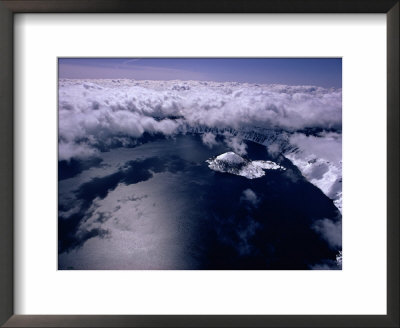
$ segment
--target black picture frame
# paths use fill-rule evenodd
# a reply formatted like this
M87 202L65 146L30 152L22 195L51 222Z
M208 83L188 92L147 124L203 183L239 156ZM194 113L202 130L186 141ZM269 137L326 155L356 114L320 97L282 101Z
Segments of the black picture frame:
M195 327L203 326L208 327L399 327L399 143L399 0L208 0L196 1L174 0L60 0L0 0L0 203L0 323L6 327ZM186 315L117 315L14 315L13 296L13 210L14 206L13 169L13 131L13 18L15 13L385 13L387 17L387 315L253 315L249 316L235 315L190 316Z

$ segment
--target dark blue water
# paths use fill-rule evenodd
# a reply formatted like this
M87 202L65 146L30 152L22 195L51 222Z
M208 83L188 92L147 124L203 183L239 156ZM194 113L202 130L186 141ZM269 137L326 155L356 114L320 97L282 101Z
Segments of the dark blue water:
M154 248L154 265L147 264L140 267L140 262L129 259L136 265L119 267L106 265L107 257L103 268L124 269L144 269L148 268L169 269L243 270L250 269L308 269L317 264L334 261L338 250L329 245L312 227L316 221L326 218L336 221L341 217L332 201L317 188L305 180L295 166L282 156L271 157L264 146L247 141L247 157L252 160L273 160L286 167L286 171L269 170L264 177L251 180L241 176L212 171L204 160L231 150L222 143L210 149L201 142L200 136L184 136L156 141L125 151L123 156L117 151L111 151L115 158L120 156L121 165L115 172L90 179L74 188L73 194L80 205L79 210L68 218L59 218L59 239L60 269L84 267L91 270L90 264L82 265L77 255L89 240L96 238L106 244L110 238L116 238L114 232L101 225L83 233L79 228L80 224L89 217L93 201L104 199L121 185L146 185L148 198L152 198L152 192L168 186L162 211L146 219L166 223L175 231L155 229L154 239L171 240L171 247L180 257L172 264L164 265L161 254L165 254L168 244L161 249ZM99 167L100 163L106 166L110 156L94 160L59 164L60 180L67 180L79 175L84 176L92 167ZM65 211L74 203L61 203L58 207ZM99 223L104 223L112 218L102 217ZM115 248L114 257L118 257L119 249ZM64 185L60 183L60 192L64 191ZM131 151L128 161L126 151ZM132 223L136 218L133 212ZM253 197L245 197L250 193ZM183 248L177 252L177 247Z

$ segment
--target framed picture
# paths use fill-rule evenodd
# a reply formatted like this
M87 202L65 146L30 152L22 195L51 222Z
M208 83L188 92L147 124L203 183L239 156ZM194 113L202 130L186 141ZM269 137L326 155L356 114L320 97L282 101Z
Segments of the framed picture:
M398 201L399 103L398 87L399 1L304 2L294 1L210 3L94 1L87 3L60 1L0 1L1 29L2 110L1 205L3 215L1 221L1 324L8 326L232 326L301 327L355 326L398 327Z
M58 58L58 118L58 270L342 270L342 265L342 182L342 91L342 58L336 58L107 58ZM296 85L287 85L288 81L296 81Z

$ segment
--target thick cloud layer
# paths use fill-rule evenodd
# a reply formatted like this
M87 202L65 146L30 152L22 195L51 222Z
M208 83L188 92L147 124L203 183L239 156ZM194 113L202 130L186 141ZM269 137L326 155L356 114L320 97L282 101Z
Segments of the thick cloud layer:
M107 80L59 80L59 160L88 157L105 147L115 145L128 146L134 139L142 137L144 133L170 135L177 132L189 130L200 126L219 129L250 130L254 128L281 129L293 131L309 128L341 129L341 89L327 89L309 86L261 85L228 82L224 83L210 82ZM245 152L240 146L240 141L232 138L232 145ZM212 145L213 140L209 138L203 141Z

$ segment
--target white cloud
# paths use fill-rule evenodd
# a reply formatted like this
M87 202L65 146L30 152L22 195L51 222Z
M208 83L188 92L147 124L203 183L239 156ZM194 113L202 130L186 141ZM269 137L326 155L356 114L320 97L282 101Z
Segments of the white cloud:
M272 155L275 156L276 156L281 153L281 145L277 143L266 144L268 152Z
M86 144L76 144L60 142L58 146L59 156L58 160L69 160L72 158L86 158L94 155L98 152L97 149L91 147Z
M235 247L239 254L242 255L246 255L250 254L253 250L253 246L251 242L252 237L256 234L257 230L260 226L260 224L252 218L248 216L247 218L246 216L246 221L243 229L241 230L239 229L237 233L239 238L239 242Z
M212 132L207 132L203 134L202 135L202 142L207 146L210 148L211 148L219 143L216 141L216 137L215 134L211 133Z
M312 229L318 233L327 242L330 247L334 249L341 248L342 244L342 223L340 219L336 222L325 218L321 220L316 221L312 227Z
M240 199L243 201L247 202L256 207L260 201L260 200L257 196L254 191L250 189L245 189L247 190L244 190Z
M226 132L224 133L225 139L226 140L224 140L227 146L231 148L234 152L242 156L247 154L247 146L240 137L236 136L234 136L228 132Z

